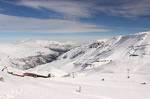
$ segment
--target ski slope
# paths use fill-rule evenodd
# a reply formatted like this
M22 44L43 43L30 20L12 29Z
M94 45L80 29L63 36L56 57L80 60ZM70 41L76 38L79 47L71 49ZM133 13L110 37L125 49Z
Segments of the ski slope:
M0 44L1 48L0 53L0 89L0 99L58 99L150 99L150 49L150 32L143 32L132 35L118 36L106 40L98 40L88 43L84 44L76 45L69 43L62 43L47 41L24 41L19 43L13 44ZM34 74L40 75L40 77L21 76L25 73ZM43 76L48 76L46 75L51 74L54 76L44 78ZM57 56L54 60L50 55ZM48 59L53 59L52 61L45 61ZM39 58L41 60L34 61ZM12 64L13 61L16 64ZM38 56L40 52L40 57Z
M0 99L51 99L49 98L56 99L149 99L150 97L150 93L149 95L150 89L150 80L147 85L140 84L145 80L141 79L138 79L141 77L136 77L131 79L127 79L125 75L117 75L105 74L98 76L88 76L73 78L70 77L66 78L58 78L60 77L44 79L42 78L38 78L34 79L29 77L24 77L24 78L12 76L7 74L3 74L1 72L1 76L3 75L4 77L4 82L0 82ZM105 81L100 80L105 77ZM81 88L80 92L78 91L80 86Z
M119 36L106 40L99 40L85 44L82 45L74 48L58 57L57 60L50 63L44 64L32 69L33 71L37 71L41 72L42 71L46 71L50 72L52 68L58 69L68 73L72 73L76 72L78 74L83 73L88 75L92 74L101 73L122 73L127 74L125 73L130 72L130 74L133 74L150 75L150 66L149 68L150 63L149 58L150 60L150 32L142 32L144 33L139 33L132 35Z

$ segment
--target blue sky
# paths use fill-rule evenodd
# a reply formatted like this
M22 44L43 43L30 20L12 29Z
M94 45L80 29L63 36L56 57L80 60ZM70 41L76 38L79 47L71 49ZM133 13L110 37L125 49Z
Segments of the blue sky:
M86 40L102 38L109 37L122 34L124 35L144 31L150 31L150 0L114 0L99 0L0 0L0 40L9 40L32 39L41 39L64 40Z

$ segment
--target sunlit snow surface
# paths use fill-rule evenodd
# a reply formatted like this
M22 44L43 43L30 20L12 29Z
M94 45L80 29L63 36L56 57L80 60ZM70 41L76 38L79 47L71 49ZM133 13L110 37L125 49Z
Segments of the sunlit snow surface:
M88 76L72 78L71 77L65 78L57 78L59 77L46 79L44 78L34 78L26 77L22 78L9 75L5 74L0 74L4 77L5 81L4 82L0 82L0 99L149 99L150 97L150 93L149 95L150 89L150 83L149 81L147 85L139 84L148 80L141 79L140 75L133 76L131 79L126 79L126 75L122 75L102 74L98 76ZM81 91L79 93L78 91L79 87L81 87ZM100 79L105 78L104 82Z
M3 71L4 72L0 71L0 77L4 77L4 81L0 81L0 99L150 99L150 36L150 32L145 32L141 33L138 33L134 35L120 36L114 37L110 39L106 40L97 40L89 43L83 44L78 45L69 43L63 43L47 41L28 41L22 42L18 44L0 44L1 48L0 53L0 65L1 65L0 69L7 68ZM41 75L53 74L55 76L51 78L45 78L21 77L11 75L6 72L12 72L16 74L22 75L24 73L32 73L36 74ZM48 58L43 55L48 55L54 55L58 54L57 58L47 63L42 62ZM42 58L40 56L40 60L43 64L38 65L38 61L33 60L35 59L39 59L39 52ZM34 66L24 69L29 63ZM19 60L15 60L16 58L18 59L22 58L24 61ZM17 62L14 64L12 64L12 60ZM29 62L25 60L29 60L28 59L32 60Z

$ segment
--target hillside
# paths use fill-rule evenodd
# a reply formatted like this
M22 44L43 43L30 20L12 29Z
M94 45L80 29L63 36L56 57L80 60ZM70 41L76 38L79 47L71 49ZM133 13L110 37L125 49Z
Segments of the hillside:
M90 43L84 44L69 51L59 56L57 60L53 62L43 65L38 66L35 70L41 72L41 71L45 71L50 72L52 68L56 68L60 70L65 72L70 73L74 72L87 74L104 73L123 73L128 74L126 73L135 74L140 74L149 75L150 69L149 65L150 63L149 59L150 57L150 32L142 32L144 33L139 33L132 35L120 36L114 37L110 39L102 41L100 40L95 41ZM30 70L32 71L33 70L34 72L34 69Z

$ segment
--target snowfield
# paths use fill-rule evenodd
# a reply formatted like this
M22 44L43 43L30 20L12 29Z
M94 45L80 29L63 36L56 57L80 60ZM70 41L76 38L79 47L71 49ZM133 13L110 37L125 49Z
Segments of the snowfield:
M131 35L119 36L108 39L101 40L97 40L89 43L84 44L62 43L51 41L35 40L24 41L17 43L8 44L0 43L0 48L0 99L150 99L150 32L144 32Z
M150 97L150 93L149 95L150 89L150 80L147 85L143 85L142 82L147 80L140 79L140 75L129 79L126 78L126 75L120 75L106 74L102 74L98 76L88 76L72 78L71 77L65 78L58 78L60 77L52 78L46 78L48 79L42 78L37 78L25 77L23 78L10 75L6 74L0 74L4 77L4 82L0 82L0 99L52 99L102 99L149 99ZM105 78L104 82L100 79Z

